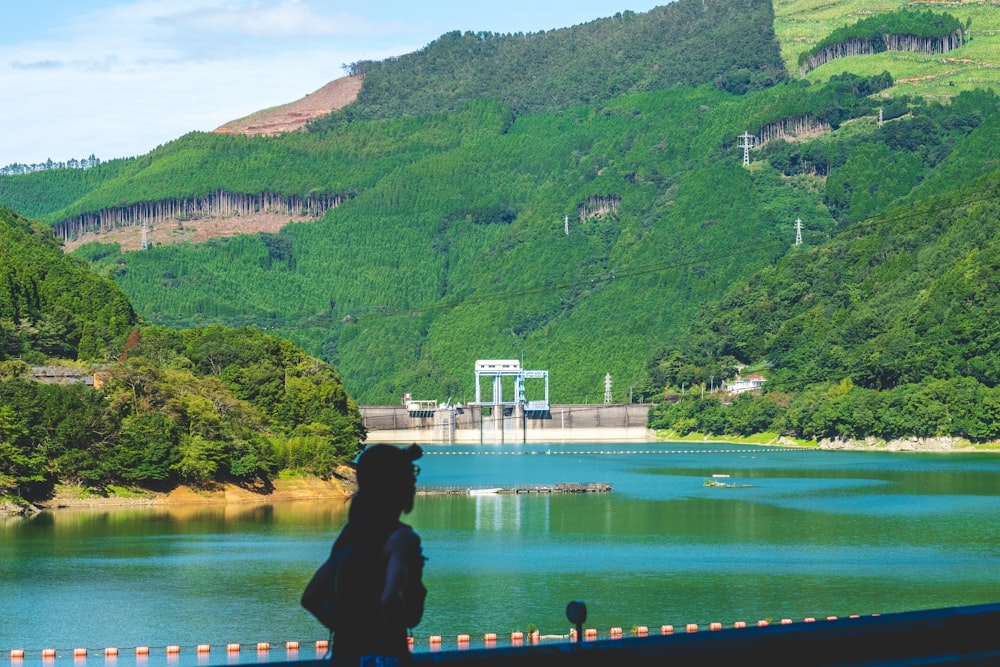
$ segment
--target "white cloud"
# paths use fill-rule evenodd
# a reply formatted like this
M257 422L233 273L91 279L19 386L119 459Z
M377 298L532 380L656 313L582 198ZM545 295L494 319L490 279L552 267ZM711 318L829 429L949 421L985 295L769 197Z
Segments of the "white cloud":
M299 1L262 2L142 0L99 9L76 16L43 41L0 47L0 89L4 91L4 104L0 104L0 164L62 160L96 154L103 159L139 155L193 130L206 131L260 109L292 101L343 75L341 64L363 58L382 58L399 53L374 43L330 38L335 34L369 34L374 28L368 22L341 15L334 17L320 15ZM266 40L254 34L265 24L271 32Z
M103 159L141 155L190 131L210 131L224 123L262 109L296 100L344 74L340 65L366 59L378 60L417 50L445 32L458 29L508 31L552 28L615 13L621 0L506 0L503 4L454 0L367 0L363 4L346 0L50 0L22 4L20 12L46 12L44 21L38 15L0 34L0 167L14 162L58 161L95 154ZM656 0L632 0L652 7ZM23 25L43 31L34 35Z
M212 7L200 7L189 11L177 12L157 18L157 22L169 25L180 30L192 30L210 33L274 37L300 37L367 34L383 33L394 28L365 20L347 13L327 14L298 0L281 0L277 2L227 3Z

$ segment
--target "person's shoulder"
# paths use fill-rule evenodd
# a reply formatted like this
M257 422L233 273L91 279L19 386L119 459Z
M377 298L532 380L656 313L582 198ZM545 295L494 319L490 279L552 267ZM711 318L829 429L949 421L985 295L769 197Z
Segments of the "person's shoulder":
M386 545L389 550L400 548L420 548L420 539L417 533L408 525L400 523L399 527L390 534Z

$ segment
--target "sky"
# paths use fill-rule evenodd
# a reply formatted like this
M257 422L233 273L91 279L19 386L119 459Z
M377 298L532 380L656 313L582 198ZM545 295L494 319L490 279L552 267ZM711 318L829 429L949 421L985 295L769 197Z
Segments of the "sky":
M0 0L0 166L97 157L103 160L142 155L191 131L208 131L259 110L295 101L344 75L342 65L362 60L378 60L415 51L449 31L534 32L571 26L625 11L646 12L667 0L305 0Z

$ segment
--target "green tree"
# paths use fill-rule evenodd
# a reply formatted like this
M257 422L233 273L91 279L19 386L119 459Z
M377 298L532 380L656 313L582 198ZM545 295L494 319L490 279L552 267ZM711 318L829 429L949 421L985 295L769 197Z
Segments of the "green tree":
M176 422L163 413L153 413L141 415L129 415L122 420L117 444L110 456L107 465L108 472L112 479L134 484L145 485L175 481L176 476L174 471L180 464L179 436Z
M46 458L32 446L27 426L10 405L0 405L0 491L10 491L19 492L26 483L46 481L42 472L45 468Z

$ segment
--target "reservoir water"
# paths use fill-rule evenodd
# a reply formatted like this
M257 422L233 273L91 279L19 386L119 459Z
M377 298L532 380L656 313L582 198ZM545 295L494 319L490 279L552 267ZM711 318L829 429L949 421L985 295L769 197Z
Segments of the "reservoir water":
M447 650L459 634L469 634L474 647L488 631L496 633L502 646L511 631L536 627L544 635L564 635L569 628L563 612L569 600L585 600L590 614L586 625L605 635L608 628L697 624L873 614L1000 601L1000 455L836 452L664 443L446 446L424 448L420 486L471 488L594 482L613 484L611 494L421 495L407 520L423 537L429 595L426 616L414 632L417 651L428 650L428 637L439 634ZM145 667L229 664L286 659L285 641L303 642L297 658L316 658L314 642L326 633L297 603L301 590L346 519L346 507L329 501L274 504L54 511L27 518L0 519L0 658L7 660L13 648L27 651L14 665L56 667L104 666L103 647L121 647L115 665ZM149 658L135 658L136 646L150 646ZM256 642L271 642L271 653L257 654ZM71 657L79 646L91 650L85 660ZM168 644L181 646L180 655L165 657ZM705 485L718 474L730 487ZM56 659L42 659L45 648L56 648ZM239 654L225 651L231 642L243 645ZM211 645L210 653L196 654L198 644Z

